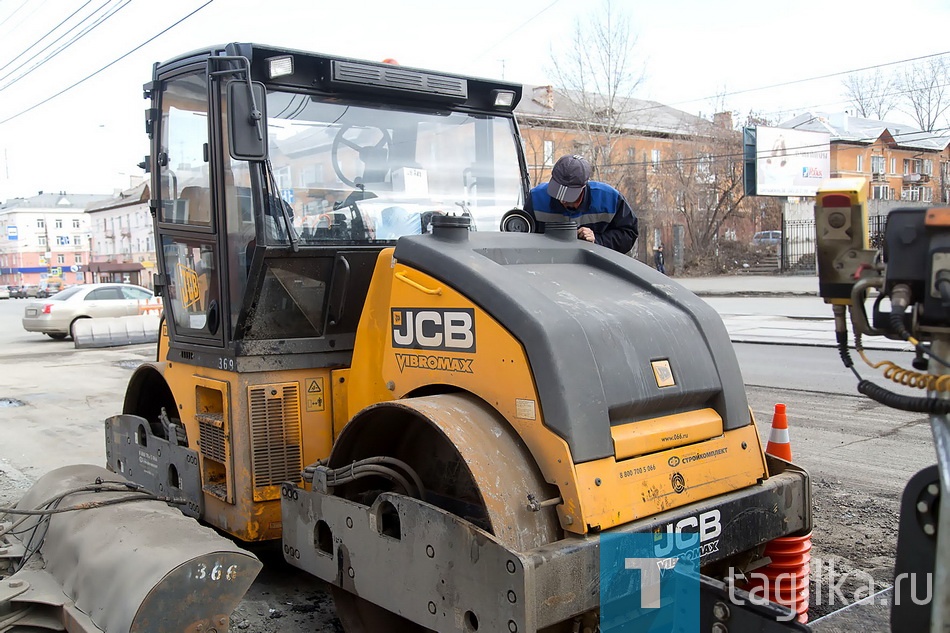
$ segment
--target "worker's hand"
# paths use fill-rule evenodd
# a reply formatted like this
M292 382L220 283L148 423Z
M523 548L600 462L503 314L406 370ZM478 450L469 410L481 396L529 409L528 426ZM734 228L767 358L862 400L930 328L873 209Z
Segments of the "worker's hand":
M591 242L595 242L595 238L594 233L589 227L579 227L577 231L577 235L578 239L585 240Z

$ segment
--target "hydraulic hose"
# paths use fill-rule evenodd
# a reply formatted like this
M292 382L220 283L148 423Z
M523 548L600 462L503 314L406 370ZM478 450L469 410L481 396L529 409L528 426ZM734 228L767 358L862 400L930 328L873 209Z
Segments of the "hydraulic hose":
M914 397L895 393L888 390L867 380L863 379L858 382L858 391L879 403L892 408L911 412L935 415L945 415L950 414L950 400Z

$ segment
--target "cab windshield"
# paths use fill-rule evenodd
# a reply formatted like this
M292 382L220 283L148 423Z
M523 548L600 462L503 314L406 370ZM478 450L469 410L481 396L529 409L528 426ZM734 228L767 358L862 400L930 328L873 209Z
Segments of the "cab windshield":
M383 107L335 102L308 95L269 91L267 98L269 153L275 187L285 209L273 202L263 215L265 222L275 225L264 231L269 244L287 243L285 212L290 215L299 242L304 245L331 241L374 242L427 232L433 214L470 215L474 231L498 231L504 213L523 204L516 138L511 119L478 114Z

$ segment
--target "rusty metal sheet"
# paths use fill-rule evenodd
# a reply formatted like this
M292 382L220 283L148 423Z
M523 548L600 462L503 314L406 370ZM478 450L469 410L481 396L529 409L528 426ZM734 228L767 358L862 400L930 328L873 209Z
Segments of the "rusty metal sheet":
M63 604L63 619L81 621L84 613L102 631L187 631L227 626L228 618L263 566L255 556L161 501L139 501L51 515L40 552L20 574L43 566L69 600ZM53 471L41 478L18 503L19 508L36 508L61 493L102 481L123 481L121 477L95 465L73 465ZM93 503L129 495L124 492L85 492L64 498L61 507ZM32 519L23 526L29 530L40 520ZM17 580L18 573L6 580Z

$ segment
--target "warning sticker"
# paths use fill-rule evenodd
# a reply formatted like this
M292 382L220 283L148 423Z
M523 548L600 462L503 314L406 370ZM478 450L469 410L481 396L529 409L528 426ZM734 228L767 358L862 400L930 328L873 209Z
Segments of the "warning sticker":
M306 379L306 411L325 411L325 404L324 377Z
M516 399L516 417L521 419L534 420L536 419L536 404L534 400L528 399Z

